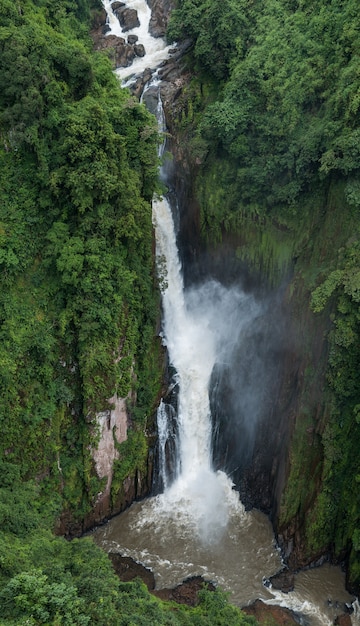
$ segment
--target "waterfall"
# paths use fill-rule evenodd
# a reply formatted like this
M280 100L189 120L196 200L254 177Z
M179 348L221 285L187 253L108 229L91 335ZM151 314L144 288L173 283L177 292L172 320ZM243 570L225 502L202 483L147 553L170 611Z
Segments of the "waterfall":
M153 200L153 220L156 242L156 260L162 297L163 319L161 335L173 369L172 388L160 403L158 411L158 461L161 478L157 496L136 503L96 531L94 538L107 550L129 556L153 569L157 588L176 586L186 577L200 575L216 582L232 594L232 601L242 607L258 597L269 603L287 606L306 615L311 625L322 626L330 624L329 607L323 599L340 598L344 583L339 578L340 570L330 566L321 577L321 569L305 571L305 584L293 593L285 594L264 587L263 579L277 572L281 566L280 556L275 546L272 528L268 519L258 511L245 512L230 478L223 471L215 471L212 464L212 431L209 395L212 372L221 367L226 376L238 354L235 347L246 344L262 313L262 307L253 296L243 292L240 287L227 288L214 280L208 280L192 289L184 289L181 264L179 259L173 215L175 208L170 205L170 194ZM116 72L122 81L133 80L133 76L147 67L156 68L159 64L159 57L167 58L169 51L162 40L154 40L148 35L149 10L144 0L131 0L126 6L139 6L141 26L138 35L145 38L146 57ZM252 404L246 395L254 395L254 389L246 390L246 380L237 384L238 406L245 415L243 422L256 422ZM108 0L104 1L112 34L123 35ZM157 97L157 114L160 130L164 131L164 119L160 97ZM244 370L257 356L252 348L244 361ZM314 593L321 585L324 580L324 589L317 598ZM259 376L257 393L260 397L263 381ZM152 85L160 93L156 78ZM166 184L165 172L159 173ZM329 582L333 577L334 582L330 590ZM314 581L315 573L321 578ZM163 144L158 155L165 149Z
M225 358L249 324L259 313L260 308L252 296L246 295L240 288L226 288L212 279L195 289L184 290L182 273L171 206L168 197L153 199L153 222L155 230L157 267L162 297L163 316L162 335L163 342L167 349L170 364L175 369L178 389L177 415L178 435L178 445L171 448L177 452L176 472L172 471L173 483L168 473L169 465L166 461L166 442L175 436L163 400L158 411L159 455L159 466L164 492L159 502L163 511L181 513L202 542L214 541L225 530L230 512L243 513L243 507L230 479L222 471L213 471L211 446L212 432L209 392L210 381L215 364ZM160 128L164 120L160 98L157 111Z
M174 428L174 408L162 401L158 409L158 470L160 474L157 484L165 491L157 500L158 509L164 516L181 515L182 520L203 543L215 541L225 531L230 514L242 515L244 509L230 479L221 471L214 471L212 464L212 431L209 392L210 380L215 364L231 351L249 322L258 315L259 307L251 296L245 295L240 289L227 289L215 281L207 281L201 288L185 291L177 245L172 209L168 195L153 198L152 206L156 245L156 262L163 308L162 340L167 349L170 365L175 371L175 381L178 392L176 412L176 428ZM130 67L116 70L124 86L128 85L144 67L157 67L159 63L159 52L164 59L170 54L167 47L149 35L150 10L142 0L131 0L126 7L137 8L141 26L128 33L137 35L146 48L146 61L136 59ZM160 94L159 82L154 73L152 80L146 85L142 99L152 90L158 93L156 113L160 132L164 132L164 116ZM104 4L112 34L121 35L121 29L111 8L111 4L106 0ZM165 148L165 141L158 150L160 158ZM162 169L159 176L166 183L165 173Z

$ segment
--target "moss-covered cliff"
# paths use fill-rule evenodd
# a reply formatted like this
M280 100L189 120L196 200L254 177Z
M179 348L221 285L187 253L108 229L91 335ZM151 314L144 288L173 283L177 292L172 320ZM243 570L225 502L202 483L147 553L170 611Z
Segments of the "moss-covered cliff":
M189 183L182 206L184 216L182 238L187 273L202 271L202 259L225 260L233 279L245 269L253 281L269 292L280 290L285 323L280 353L282 374L268 419L264 415L251 465L246 469L244 480L253 493L252 502L270 510L291 566L298 567L325 553L348 562L348 581L355 589L359 589L359 541L360 506L358 482L360 459L356 444L359 433L358 411L360 396L358 375L359 347L359 210L360 203L359 114L358 12L355 1L306 3L270 0L264 3L231 2L213 3L208 0L180 0L169 27L169 39L192 38L193 46L183 66L184 85L176 94L175 105L168 108L168 121L175 140L175 153Z

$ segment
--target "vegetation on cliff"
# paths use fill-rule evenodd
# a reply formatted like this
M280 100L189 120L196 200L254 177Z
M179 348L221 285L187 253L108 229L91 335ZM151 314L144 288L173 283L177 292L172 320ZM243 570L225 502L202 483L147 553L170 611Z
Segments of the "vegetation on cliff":
M131 426L128 438L119 448L120 455L114 471L113 497L120 493L124 479L146 464L147 448L144 430L160 389L160 346L154 341L158 312L158 296L153 279L151 199L158 183L157 126L152 116L120 87L105 56L93 54L89 37L90 13L87 2L28 0L16 3L0 1L0 264L1 268L0 407L0 587L1 625L66 625L227 624L250 626L256 622L230 605L222 592L202 591L196 609L167 604L150 595L143 583L120 583L106 554L90 538L69 540L53 535L54 523L64 508L73 520L83 520L102 488L92 465L91 450L97 439L95 413L109 408L108 397L128 395Z
M1 201L0 208L1 320L0 373L2 393L0 403L2 457L16 465L23 479L37 478L44 489L80 519L89 510L102 486L93 471L90 450L97 438L95 413L110 408L107 398L137 394L137 410L132 412L133 427L142 433L159 389L159 368L153 339L159 301L153 281L151 198L157 183L157 126L152 116L120 87L105 56L91 53L89 5L85 2L23 2L17 5L6 0L1 3L0 56L0 155Z
M129 397L130 435L117 461L118 491L121 487L121 476L133 475L146 461L145 427L152 413L160 385L160 351L154 340L158 313L158 295L153 279L151 199L157 184L158 158L158 134L155 119L120 87L107 57L92 53L88 2L26 0L16 3L3 0L0 4L0 281L0 422L1 426L0 515L0 599L2 623L107 623L105 606L115 607L114 593L119 587L100 551L86 542L68 544L50 535L61 512L67 510L68 519L81 523L104 487L94 469L91 452L97 441L96 412L110 409L108 399L115 395Z
M356 444L360 432L359 405L360 312L359 307L360 111L359 36L360 19L356 0L323 1L269 0L262 2L194 0L179 0L168 29L169 40L178 40L190 36L193 40L190 66L195 67L191 84L181 95L182 114L176 121L179 131L187 134L190 155L197 167L195 190L200 209L203 238L215 244L227 232L239 234L238 256L268 276L270 283L277 284L291 268L293 278L289 291L292 295L292 304L308 321L307 329L299 328L304 353L309 365L299 404L289 458L289 475L280 510L279 527L296 529L306 559L330 550L335 557L349 556L349 582L360 588L360 506L359 493L360 459ZM325 377L311 342L311 334L330 326ZM317 386L322 386L320 400Z

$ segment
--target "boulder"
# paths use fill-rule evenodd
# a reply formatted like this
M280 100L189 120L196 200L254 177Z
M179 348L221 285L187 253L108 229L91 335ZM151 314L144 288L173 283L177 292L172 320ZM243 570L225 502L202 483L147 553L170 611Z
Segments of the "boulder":
M97 50L106 50L115 68L126 67L131 65L135 56L134 46L125 43L125 39L114 35L109 35L105 37L96 38L93 36L96 51Z
M134 47L134 51L136 56L140 57L144 57L145 55L145 49L143 45L141 44L135 44Z
M122 582L129 582L139 577L146 585L149 591L155 590L155 578L152 571L141 564L135 561L130 557L124 557L117 553L109 553L109 557L112 562L115 572Z
M121 28L122 28L123 32L126 32L140 26L140 20L139 22L137 11L134 9L130 9L125 7L121 7L114 11L119 20Z
M132 35L128 35L127 40L128 44L133 45L138 41L138 36L136 35L130 34Z
M291 610L277 606L268 605L260 600L257 600L249 606L242 607L242 611L249 615L254 616L259 624L260 625L272 624L282 626L298 626L299 623L294 614Z
M142 75L138 77L136 81L131 87L132 94L137 98L140 99L142 92L143 94L144 87L151 78L153 72L150 68L146 68L142 74Z
M111 4L112 11L114 12L121 8L126 6L127 5L123 2L117 1L113 2Z
M273 589L279 590L285 593L290 592L294 590L294 573L286 568L269 578L269 581Z
M207 589L211 591L215 591L215 587L211 582L207 582L200 576L194 576L185 580L179 585L173 589L162 589L153 591L153 594L163 600L170 601L174 601L180 604L184 604L190 606L196 606L198 603L198 592L202 590L206 584Z
M125 44L119 55L116 59L116 68L125 67L129 67L132 63L135 57L135 54L134 47L127 44Z
M337 616L334 623L337 626L352 626L352 622L351 618L349 614L344 614Z

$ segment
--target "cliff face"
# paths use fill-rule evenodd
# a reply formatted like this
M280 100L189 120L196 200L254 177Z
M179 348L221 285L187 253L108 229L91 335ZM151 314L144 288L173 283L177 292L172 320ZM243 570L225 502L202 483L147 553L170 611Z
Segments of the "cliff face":
M328 536L312 543L309 519L315 520L318 503L324 488L324 466L327 462L324 446L331 411L328 386L329 348L328 335L332 328L331 308L316 315L311 308L311 293L320 265L328 263L332 253L328 245L329 233L334 231L338 217L334 198L342 195L336 185L323 200L304 242L304 232L287 232L279 224L244 217L241 227L232 232L224 228L218 241L206 241L207 233L202 228L202 199L198 176L203 176L203 161L192 150L193 122L180 126L181 112L187 109L193 76L180 61L174 87L165 82L162 88L168 126L170 133L169 149L173 155L173 183L179 202L180 225L178 237L183 261L186 284L190 284L211 276L229 285L238 284L251 291L264 303L264 318L253 346L239 347L228 369L213 372L212 406L217 434L214 443L214 463L232 476L246 506L259 508L270 514L281 546L291 568L302 567L325 555L340 561L346 554L345 546L335 549ZM247 434L245 422L239 416L238 403L239 381L243 371L244 354L249 350L262 360L262 371L254 375L251 392L257 399L256 427L251 435ZM262 245L265 231L273 241L281 239L281 246L270 243L265 251ZM294 252L281 261L282 246ZM344 231L339 237L338 246L350 235Z

